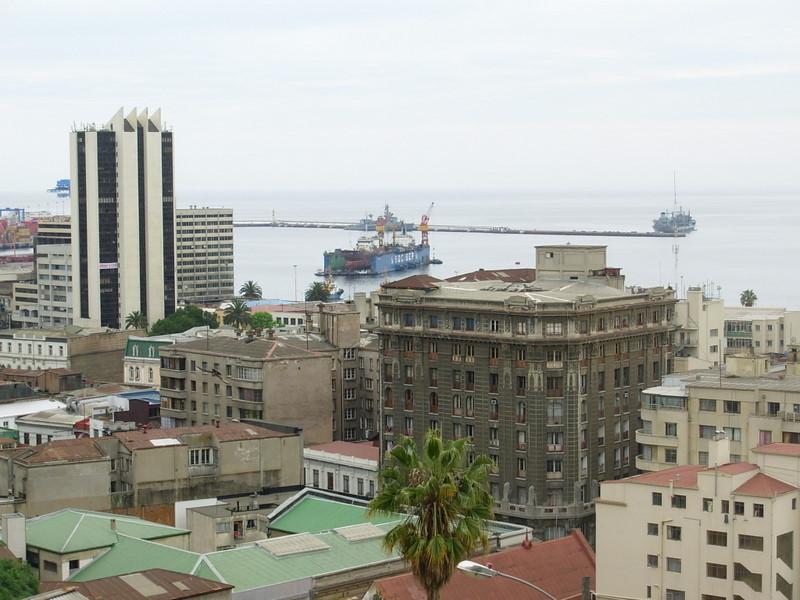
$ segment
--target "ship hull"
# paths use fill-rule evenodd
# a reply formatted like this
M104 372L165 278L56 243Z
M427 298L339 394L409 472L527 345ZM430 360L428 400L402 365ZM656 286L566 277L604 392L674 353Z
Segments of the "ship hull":
M372 276L422 267L430 265L430 247L422 245L403 247L391 247L372 252L364 251L338 249L324 254L324 272L337 276Z

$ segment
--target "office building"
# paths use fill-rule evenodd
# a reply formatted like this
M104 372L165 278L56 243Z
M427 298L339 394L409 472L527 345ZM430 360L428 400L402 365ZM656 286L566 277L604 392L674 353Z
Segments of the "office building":
M602 483L601 497L596 500L597 518L597 598L604 600L651 598L674 600L770 599L793 600L799 583L800 553L793 550L798 547L797 512L800 444L767 444L754 451L754 463L730 463L728 440L721 434L713 438L708 466L687 465Z
M194 206L187 209L176 209L177 301L182 304L197 304L216 303L234 298L233 210L224 208L202 208Z
M470 454L486 454L495 462L489 478L497 516L533 525L540 537L555 538L578 526L592 540L591 524L598 481L633 474L636 445L633 434L639 419L639 393L672 371L675 298L671 289L626 287L620 269L607 267L605 246L537 246L535 281L498 272L494 281L478 277L441 281L429 276L414 276L382 286L379 296L379 333L382 350L382 434L384 450L392 447L399 435L411 436L420 444L427 429L439 429L445 439L467 438L471 444Z
M36 267L36 276L38 287L38 305L39 326L44 327L61 327L72 324L72 304L73 300L71 226L70 217L53 217L38 222L38 229L34 240Z
M71 232L73 263L73 322L77 325L122 328L128 314L140 310L152 323L174 312L176 301L175 276L175 220L173 166L173 133L162 126L160 110L153 113L131 111L126 117L121 109L103 126L84 126L70 134L71 186Z

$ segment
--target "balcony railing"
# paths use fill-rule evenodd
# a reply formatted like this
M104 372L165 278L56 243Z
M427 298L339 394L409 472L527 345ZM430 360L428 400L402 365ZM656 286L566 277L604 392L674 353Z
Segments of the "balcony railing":
M547 451L550 452L562 452L563 450L563 444L559 443L555 443L557 444L548 444L547 447Z
M549 397L559 397L563 396L563 389L561 388L552 388L546 390L546 396Z
M434 352L429 352L428 355L429 360L438 360L438 353Z
M495 410L489 412L489 417L488 415L489 420L496 421L499 419L499 411Z
M500 444L499 439L490 439L488 444L490 448L491 447L496 448L500 446Z
M549 361L550 360L546 361L546 368L557 369L559 369L563 367L563 361L560 360L556 361L557 360Z
M563 422L563 417L561 416L547 416L546 420L546 424L549 425L561 425Z
M413 401L404 401L404 410L410 411L414 409L414 405Z
M498 386L496 385L489 385L489 393L498 393Z
M563 479L563 473L561 472L547 472L546 475L546 479L549 480Z
M526 415L524 414L517 414L515 418L515 422L518 424L525 424L526 422Z
M520 451L525 451L527 447L526 443L524 442L518 442L516 445L516 449Z
M494 367L498 365L498 359L496 358L490 358L488 361L489 366L490 366Z

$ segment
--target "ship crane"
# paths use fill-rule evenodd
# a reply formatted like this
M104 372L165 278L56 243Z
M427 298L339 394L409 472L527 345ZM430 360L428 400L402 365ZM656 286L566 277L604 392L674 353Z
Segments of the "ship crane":
M421 245L425 246L429 246L429 222L430 216L434 207L434 203L432 202L426 213L423 214L420 222L419 229L421 233Z

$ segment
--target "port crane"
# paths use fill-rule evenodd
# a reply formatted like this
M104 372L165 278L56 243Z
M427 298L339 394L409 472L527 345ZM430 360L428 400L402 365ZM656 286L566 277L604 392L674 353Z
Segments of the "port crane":
M419 227L421 234L421 245L425 246L429 246L429 222L430 216L434 207L434 202L432 202L429 207L427 211L422 215Z

